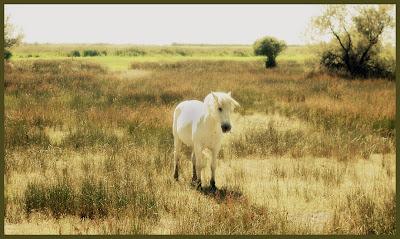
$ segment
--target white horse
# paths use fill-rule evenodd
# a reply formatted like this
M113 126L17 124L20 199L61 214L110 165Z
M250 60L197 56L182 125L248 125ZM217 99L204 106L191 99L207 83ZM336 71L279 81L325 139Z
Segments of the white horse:
M174 178L178 181L179 154L183 143L193 149L191 158L193 166L193 173L192 182L201 188L201 174L202 170L205 166L205 159L203 159L203 150L208 149L212 152L211 171L211 176L210 185L212 190L216 190L215 183L215 173L218 154L221 146L222 134L230 131L231 127L230 118L230 114L239 103L231 97L231 92L227 93L219 92L212 92L205 97L204 102L193 100L184 101L178 104L174 112L173 126L174 146Z

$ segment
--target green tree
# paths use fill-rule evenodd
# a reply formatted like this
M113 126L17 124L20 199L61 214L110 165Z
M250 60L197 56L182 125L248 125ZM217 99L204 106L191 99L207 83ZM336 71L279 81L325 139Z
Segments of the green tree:
M276 66L276 58L280 52L281 52L287 47L285 42L272 37L267 36L262 38L255 41L253 45L254 53L256 55L268 56L267 57L265 64L266 69L267 68Z
M382 46L382 37L385 31L394 27L394 19L391 13L393 6L387 5L371 6L371 5L359 7L351 9L345 5L329 5L321 16L313 18L312 22L312 26L319 35L328 34L333 38L329 47L322 52L321 60L321 64L331 70L335 69L347 72L352 76L361 76L366 77L370 75L381 75L387 73L387 67L379 56Z
M11 48L20 44L22 40L23 36L22 33L16 33L15 28L10 22L10 20L9 16L6 16L4 20L5 20L4 25L4 57L7 61L12 56L11 52Z

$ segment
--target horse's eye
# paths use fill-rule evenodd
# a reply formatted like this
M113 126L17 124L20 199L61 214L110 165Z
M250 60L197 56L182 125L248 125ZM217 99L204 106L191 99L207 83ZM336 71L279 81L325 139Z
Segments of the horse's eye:
M222 108L220 107L217 109L221 112L222 112Z

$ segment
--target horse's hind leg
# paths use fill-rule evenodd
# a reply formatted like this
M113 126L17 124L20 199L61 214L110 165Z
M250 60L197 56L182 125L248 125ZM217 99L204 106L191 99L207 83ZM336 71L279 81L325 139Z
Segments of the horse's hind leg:
M194 151L193 151L191 155L191 158L193 167L193 171L192 182L196 182L197 181L196 166L196 157Z
M194 144L194 149L195 159L195 170L197 178L195 182L195 186L196 185L198 189L201 189L201 182L202 160L203 160L202 155L202 149L200 145L198 145Z
M174 138L174 177L177 181L178 180L179 174L178 170L179 166L179 156L181 149L182 143L178 138Z

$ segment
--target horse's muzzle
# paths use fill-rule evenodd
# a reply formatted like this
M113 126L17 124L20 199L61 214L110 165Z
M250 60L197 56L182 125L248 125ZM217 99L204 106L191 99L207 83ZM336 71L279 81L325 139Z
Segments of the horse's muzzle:
M225 133L230 131L231 129L231 125L227 123L225 123L221 125L222 132Z

